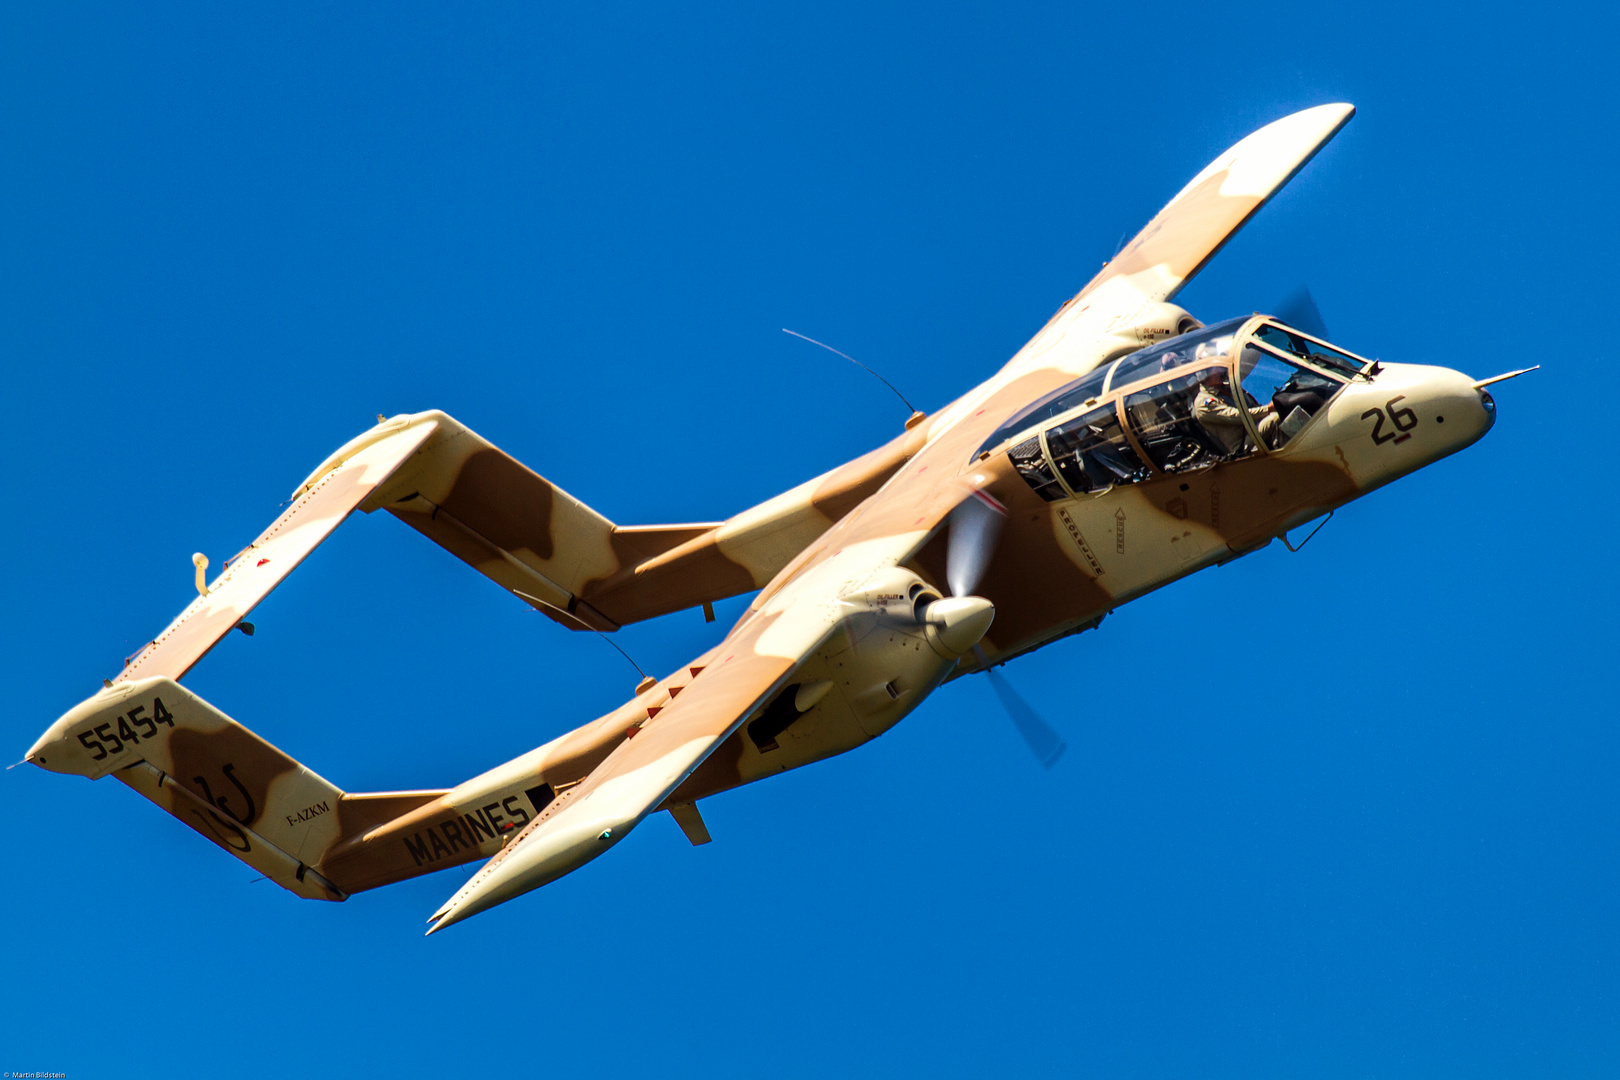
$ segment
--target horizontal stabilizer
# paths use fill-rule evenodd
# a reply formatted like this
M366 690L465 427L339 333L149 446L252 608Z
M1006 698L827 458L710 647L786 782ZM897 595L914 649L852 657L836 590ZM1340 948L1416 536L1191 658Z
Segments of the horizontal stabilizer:
M619 526L447 415L432 411L418 416L432 419L436 429L415 458L363 509L384 509L508 591L530 600L534 607L571 629L617 630L619 622L582 599L596 584L716 529L716 523L629 527Z

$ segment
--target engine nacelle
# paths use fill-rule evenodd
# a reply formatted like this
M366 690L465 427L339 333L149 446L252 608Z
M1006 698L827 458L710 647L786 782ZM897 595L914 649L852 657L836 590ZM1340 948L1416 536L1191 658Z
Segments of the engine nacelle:
M1127 325L1115 327L1112 331L1115 335L1132 334L1141 345L1146 346L1200 328L1203 324L1184 309L1172 303L1161 301L1146 303L1132 315Z
M882 572L842 599L848 613L842 631L820 654L865 733L876 736L894 725L951 673L960 657L970 652L989 628L994 615L993 605L981 597L946 598L911 571L896 567Z

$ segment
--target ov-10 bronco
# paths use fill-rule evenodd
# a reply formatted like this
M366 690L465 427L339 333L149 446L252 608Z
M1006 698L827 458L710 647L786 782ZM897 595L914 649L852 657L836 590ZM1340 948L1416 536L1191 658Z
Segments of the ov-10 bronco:
M1384 484L1474 443L1493 425L1494 405L1483 381L1444 367L1372 362L1265 314L1203 324L1170 301L1232 234L1352 118L1350 105L1322 105L1282 119L1245 138L1204 169L995 375L931 416L916 414L888 444L722 523L619 527L439 411L393 417L346 444L299 485L290 508L209 583L198 556L198 597L106 687L55 721L26 756L51 771L117 779L298 896L331 900L480 858L488 861L431 917L429 934L567 874L609 850L651 813L668 809L694 844L709 839L696 805L716 793L852 749L888 731L939 686L1097 624L1112 608L1200 569L1236 558ZM647 678L619 709L449 790L345 793L176 682L355 509L389 512L562 625L601 631L759 589L747 611L718 644L662 679ZM1059 741L1035 729L1038 753L1051 760Z

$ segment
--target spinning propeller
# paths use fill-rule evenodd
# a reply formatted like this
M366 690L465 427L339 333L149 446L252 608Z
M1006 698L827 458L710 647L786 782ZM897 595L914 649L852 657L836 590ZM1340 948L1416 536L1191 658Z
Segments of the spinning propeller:
M1320 311L1308 287L1302 285L1279 304L1275 312L1276 317L1286 324L1324 341L1332 341Z
M989 566L1007 511L1003 506L983 491L976 491L953 511L950 518L947 557L947 581L952 597L966 597L974 594ZM1060 734L1042 719L1001 674L992 667L981 646L976 644L973 650L1010 719L1043 767L1050 769L1063 754L1066 744Z

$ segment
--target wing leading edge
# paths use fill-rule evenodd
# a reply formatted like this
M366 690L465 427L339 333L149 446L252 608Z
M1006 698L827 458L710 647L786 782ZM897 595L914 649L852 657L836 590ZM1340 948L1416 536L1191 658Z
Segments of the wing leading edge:
M1071 330L1083 327L1102 333L1150 303L1170 301L1262 206L1289 182L1355 115L1354 105L1339 103L1314 107L1286 116L1245 137L1212 161L1179 191L1121 251L1028 342L1002 373L1017 374L1051 360L1042 354Z
M1338 103L1306 109L1271 123L1236 143L1197 174L1078 295L1086 298L1114 280L1128 282L1134 290L1149 300L1170 300L1268 200L1308 163L1356 113L1353 105Z

